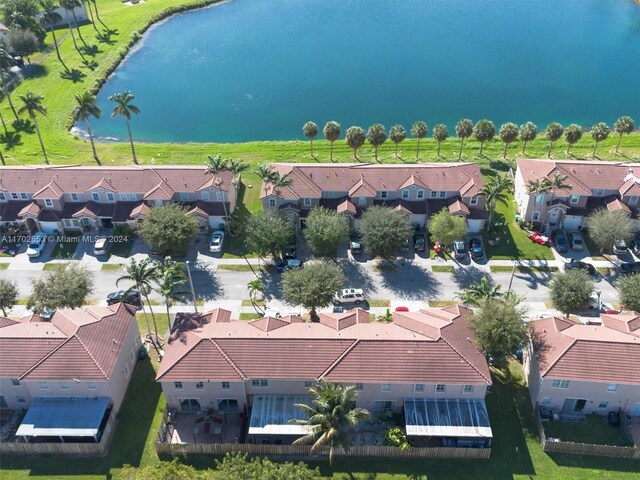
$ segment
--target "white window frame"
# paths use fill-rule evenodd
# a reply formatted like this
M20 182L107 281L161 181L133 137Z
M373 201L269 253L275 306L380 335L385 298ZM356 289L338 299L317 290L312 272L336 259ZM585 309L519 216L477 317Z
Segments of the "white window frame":
M541 405L549 405L551 402L551 397L546 396L542 398Z
M413 391L413 393L424 393L425 391L425 384L414 384Z
M311 207L312 205L312 199L310 198L303 198L303 205L306 207Z
M180 381L174 381L174 389L177 390L183 390L183 383Z
M364 383L355 383L355 390L358 391L363 391L364 389Z
M383 199L387 199L388 197L388 192L386 191L380 191L380 198Z
M252 379L252 386L256 388L267 388L269 387L267 379Z
M6 200L5 194L2 192L0 192L0 201L2 201Z
M209 202L210 200L210 194L208 191L204 190L201 193L201 199L204 201Z
M534 211L532 215L532 221L539 221L540 217L540 212L538 211Z
M44 202L46 207L51 208L54 206L53 201L52 199L45 199Z
M269 208L275 208L277 206L276 203L276 199L274 198L269 198L268 200Z
M115 203L115 195L111 192L107 192L106 194L107 202L111 203Z
M570 385L570 381L568 380L558 379L554 379L551 384L551 388L553 388L568 389Z
M439 198L444 199L442 198L446 198L446 191L439 191Z
M472 197L471 198L469 204L473 206L477 205L478 203L478 196L474 196Z
M394 402L390 400L375 400L373 403L373 412L371 412L375 415L381 415L385 413L386 411L393 410ZM376 408L376 404L383 404L383 408Z
M100 202L100 196L98 192L92 192L92 200L96 202Z
M382 385L381 383L381 391L386 393L391 392L391 384L387 383L383 383Z
M230 384L231 383L227 381L223 381L222 383L221 381L221 389L224 390L229 390L231 389Z
M19 200L19 194L14 192L15 193L11 193L11 198L14 200Z
M545 195L543 194L537 194L535 197L535 199L534 204L538 206L543 204Z
M570 197L570 204L576 204L580 202L580 195L572 194Z
M438 196L438 191L431 191L430 194L430 198L437 198Z
M225 200L225 196L223 192L221 191L217 191L216 194L216 200L219 202L221 202Z
M604 189L597 188L593 190L593 195L599 197L604 196Z
M416 197L418 200L424 199L425 194L425 190L419 189L421 190L417 190Z
M435 393L446 393L446 385L444 384L436 384L435 387Z
M74 201L79 201L79 197L77 193L71 193L71 200Z
M473 394L474 390L474 385L464 385L463 388L463 394Z
M124 201L125 201L129 200L129 196L128 193L120 193L119 195L121 200Z
M618 385L616 384L609 384L607 388L607 392L613 393L617 392L618 388Z
M402 189L401 198L404 200L408 200L410 195L410 191L406 189L404 189L403 191Z
M196 381L195 388L197 390L204 390L204 382L202 381L198 381L197 383Z

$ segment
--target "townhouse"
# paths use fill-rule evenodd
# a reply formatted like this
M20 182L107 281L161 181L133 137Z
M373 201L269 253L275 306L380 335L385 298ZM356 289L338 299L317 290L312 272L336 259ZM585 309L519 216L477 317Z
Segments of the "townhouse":
M387 165L359 163L349 164L308 164L278 163L270 165L274 170L291 181L289 186L278 188L269 183L263 183L260 197L264 208L278 209L286 213L299 227L303 227L310 209L319 206L337 210L348 217L352 228L357 230L362 212L370 205L387 205L410 216L412 223L425 227L429 217L445 208L466 219L469 233L477 233L482 229L487 218L482 192L484 184L479 166L474 163L421 163L409 165Z
M32 440L60 442L81 437L98 442L107 422L113 422L120 408L135 365L141 343L134 308L122 303L107 308L89 307L82 309L56 311L50 320L35 315L16 321L0 316L0 411L20 410L27 411L15 435L27 442Z
M566 415L579 415L591 413L604 414L610 411L621 411L634 417L640 417L640 314L632 311L614 315L601 315L602 325L580 325L563 318L550 317L530 322L533 328L532 341L524 355L524 362L532 403Z
M623 210L629 213L637 230L639 226L638 220L640 212L640 164L631 164L596 161L584 161L533 159L518 159L514 182L515 186L515 196L519 214L523 221L533 223L543 231L553 228L578 229L586 226L586 217L595 209L606 208L612 211ZM530 182L551 180L557 175L561 176L568 188L545 191L534 191L529 188Z
M232 213L236 205L237 189L231 172L222 172L216 176L208 175L204 167L174 166L138 166L116 167L62 166L25 166L21 167L3 167L0 173L0 226L15 228L25 227L31 232L41 230L47 233L78 230L88 231L112 227L119 224L127 224L133 228L141 221L152 207L174 202L184 205L189 214L197 218L202 229L219 228L224 222L225 212Z
M440 445L490 447L492 435L484 398L492 381L486 360L478 349L469 322L471 310L457 306L411 312L394 312L391 323L371 322L369 313L360 308L342 313L319 313L320 323L305 322L301 317L262 318L249 322L231 320L231 312L219 309L202 314L177 314L156 379L161 383L168 408L178 414L205 412L221 416L246 412L249 424L249 436L257 442L290 443L305 432L305 427L288 423L291 418L303 418L303 412L294 404L311 402L308 389L319 380L354 385L358 393L357 406L365 408L377 417L404 412L407 434L411 437L435 439Z

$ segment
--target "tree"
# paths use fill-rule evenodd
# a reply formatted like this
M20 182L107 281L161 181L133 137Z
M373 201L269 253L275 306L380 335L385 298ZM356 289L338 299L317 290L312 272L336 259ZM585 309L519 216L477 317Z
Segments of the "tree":
M502 300L502 299L491 298L481 302L479 309L472 315L471 324L474 329L478 346L489 356L498 361L502 361L518 349L523 347L528 342L528 327L524 320L526 309L520 305L517 299L510 298Z
M464 218L458 215L453 215L446 207L441 210L430 217L428 225L429 232L433 239L440 242L446 246L453 244L457 240L464 238L467 232L466 222Z
M295 228L293 222L285 215L281 212L269 209L249 217L245 229L245 245L250 252L255 252L259 257L264 258L270 255L275 258L279 257L284 249L291 243L295 235Z
M60 4L63 9L67 12L71 12L78 35L80 39L85 46L87 45L81 33L79 24L76 17L75 12L75 8L81 7L82 3L80 0L60 0ZM68 13L67 14L67 20L68 18Z
M603 141L607 139L610 133L610 129L604 122L600 122L592 127L591 131L591 135L594 140L594 146L592 155L595 159L596 156L596 150L599 142Z
M588 235L595 244L600 248L600 252L608 251L612 249L614 244L619 241L629 242L634 236L629 212L621 210L614 211L610 211L606 208L601 208L593 211L587 218Z
M347 129L346 134L345 140L348 146L353 149L355 159L359 160L357 154L357 150L363 146L366 138L366 134L363 128L358 126L353 126Z
M527 122L520 127L520 133L519 131L520 138L523 142L523 147L522 154L525 155L526 153L526 147L528 142L535 140L537 133L537 126L531 122Z
M473 133L473 122L469 119L462 119L456 124L455 131L456 129L456 134L460 140L460 144L458 160L461 160L462 151L464 139L469 138Z
M410 221L409 216L403 213L395 211L388 207L384 206L372 206L365 211L362 217L360 227L360 231L362 235L362 239L368 252L374 256L388 257L395 253L403 244L412 233L412 227Z
M420 158L419 157L420 145L420 140L426 137L428 132L428 128L427 124L423 121L417 121L412 125L411 132L412 137L417 139L416 152L416 159Z
M481 145L479 154L482 156L483 152L483 147L485 142L493 140L495 133L495 125L490 121L485 119L477 122L474 128L474 135L477 140L480 141Z
M151 329L146 312L143 308L144 317L147 325L148 331L147 337L152 340L152 344L157 348L156 340L158 337L158 331L154 313L150 302L148 296L152 288L152 284L158 279L159 272L157 264L149 258L145 258L139 262L131 258L129 264L125 265L126 273L118 278L116 282L117 286L124 282L128 282L133 283L133 287L139 292L139 294L144 296L152 316L154 326L155 338L152 337Z
M175 262L170 257L166 257L162 262L157 265L157 275L155 279L157 291L165 300L167 319L170 320L170 308L171 302L180 298L184 292L179 290L180 287L187 283L187 278L185 274L185 264L182 262ZM156 331L156 337L159 338L157 330Z
M75 9L74 0L60 0L60 5L65 11L66 21L72 40L75 49L84 60L84 57L77 44L75 37L74 31L69 18L69 11Z
M34 94L30 91L25 94L17 96L23 104L18 110L18 114L22 114L23 112L27 112L34 123L46 164L49 163L45 148L35 114L47 115L47 111L46 107L42 102L43 96Z
M78 308L85 304L87 296L93 291L93 281L92 274L85 267L78 264L69 264L66 269L56 270L48 272L41 278L32 280L32 293L28 300L27 308L38 314L54 311L61 308Z
M233 178L232 182L236 188L242 183L241 174L249 168L248 164L239 160L229 159L227 167L229 171L233 174Z
M212 175L214 178L214 182L219 189L222 185L223 181L219 174L224 171L229 171L229 160L222 158L220 153L214 156L208 154L208 160L206 164L206 173ZM227 210L226 201L223 201L223 208L225 216L225 223L228 218L228 212Z
M391 127L389 133L389 137L391 141L395 144L395 152L394 154L397 159L398 156L398 144L405 140L406 136L406 130L402 125L398 124Z
M568 145L566 152L567 155L570 155L570 148L581 139L582 135L582 127L576 124L571 124L565 129L564 136L566 141Z
M306 137L309 138L311 147L311 156L315 158L313 151L313 139L318 135L318 127L314 122L310 121L305 123L303 127L303 132Z
M168 204L163 206L152 207L143 220L140 230L144 240L148 243L152 250L164 254L174 253L180 256L186 253L189 244L199 230L199 225L197 220L193 217L186 215L186 209L178 204Z
M134 467L126 463L116 476L117 480L212 480L212 475L210 470L204 471L199 470L190 465L183 464L175 457L171 462L161 461L142 467ZM222 478L232 478L226 476Z
M541 178L537 178L533 180L528 180L526 188L528 194L548 193L550 189L550 185L548 179L544 178L540 179Z
M131 103L136 98L129 90L124 92L115 94L110 96L108 99L116 104L112 114L112 118L116 118L118 116L122 116L126 122L134 164L139 164L138 163L135 151L133 139L130 126L131 114L137 115L141 112L139 108Z
M3 116L1 112L0 113L0 123L1 123L5 133L6 134L8 133L8 129L5 121ZM0 103L4 100L5 96L1 88L0 91Z
M257 293L263 293L265 289L265 286L261 279L256 278L256 279L250 281L247 286L249 291L249 295L252 305L258 314L262 315L265 313L259 310L257 306Z
M493 299L506 299L506 294L501 291L501 285L495 285L489 281L487 277L483 277L478 284L474 284L470 286L457 295L464 303L470 305L478 306L482 304L486 301L490 301Z
M340 268L333 263L321 261L309 262L302 268L285 271L282 276L282 293L286 302L292 305L300 305L310 310L310 316L312 320L317 318L316 308L330 305L336 292L343 288L345 278Z
M548 158L551 158L551 154L553 146L554 146L555 142L561 138L564 132L564 127L560 124L556 122L552 122L546 127L545 134L546 138L549 142L548 154Z
M335 211L322 207L317 208L312 208L307 218L306 228L304 231L304 235L309 247L315 256L332 256L336 255L338 247L348 241L350 229L349 223L344 215Z
M333 143L340 137L341 131L341 127L339 123L335 121L329 121L324 125L323 132L324 138L330 142L330 161L333 161L332 152L333 154Z
M615 122L614 126L614 130L619 136L618 141L616 147L616 152L619 152L620 143L623 135L632 133L635 127L634 122L632 118L628 116L622 116Z
M321 381L318 385L310 388L309 392L312 397L312 406L304 404L295 404L310 418L306 419L291 419L290 423L308 426L311 432L294 441L294 445L312 443L311 454L315 453L324 447L329 446L329 464L333 464L336 447L341 447L348 453L352 442L351 433L359 423L369 418L370 414L366 409L355 407L358 394L354 385L345 386L325 381Z
M554 307L563 313L568 317L569 314L587 310L590 304L592 294L594 293L594 285L588 273L582 270L575 269L556 274L553 278L550 285L550 297Z
M447 139L449 135L448 130L446 125L442 124L436 124L433 129L433 137L437 142L437 155L440 156L441 143Z
M640 272L632 275L624 276L618 280L616 286L619 292L620 303L623 305L625 310L631 311L640 312Z
M265 190L265 195L267 191L269 184L273 184L279 175L271 166L267 165L259 164L257 169L255 173L258 175L263 182Z
M39 7L37 0L3 0L0 4L0 16L4 18L4 22L10 29L31 30L36 36L39 44L43 43L46 33L36 19L38 13Z
M12 101L10 89L11 77L8 71L0 67L0 91L6 96L7 100L17 122L19 119L18 114ZM0 47L0 62L3 57L2 53L3 49ZM8 52L6 55L8 56Z
M378 161L378 148L386 141L387 137L385 129L382 124L377 123L371 126L370 126L367 132L367 138L369 142L374 148L374 158Z
M482 192L485 197L485 202L486 206L489 211L489 222L488 229L491 229L493 217L497 204L500 203L504 205L508 205L509 194L512 190L514 185L513 179L511 179L506 172L502 177L496 172L495 176L490 178L486 185L483 188Z
M90 118L93 117L97 119L101 116L101 109L97 106L96 96L87 90L86 92L75 95L76 106L74 108L73 113L76 118L83 120L86 124L89 137L92 149L94 160L99 163L99 159L97 153L91 127L90 122Z
M518 127L515 123L509 122L502 125L499 130L499 135L504 144L503 158L506 159L507 157L507 151L508 145L516 140L518 136L519 131Z
M296 463L288 462L274 462L265 457L254 457L248 459L247 454L233 453L227 453L222 461L216 460L216 473L215 478L227 480L319 480L322 478L318 468L313 469L303 462Z
M37 37L31 30L12 29L9 34L9 42L13 50L30 62L30 56L39 51L40 49L40 45Z
M0 309L2 312L3 316L7 317L7 311L9 311L13 308L16 303L18 296L19 291L16 282L4 278L0 278Z
M59 24L63 20L61 15L56 10L58 6L54 2L53 0L40 0L39 4L43 10L42 21L49 25L49 30L51 33L58 60L59 60L65 69L65 70L69 70L62 58L60 53L56 35L55 32L54 25Z

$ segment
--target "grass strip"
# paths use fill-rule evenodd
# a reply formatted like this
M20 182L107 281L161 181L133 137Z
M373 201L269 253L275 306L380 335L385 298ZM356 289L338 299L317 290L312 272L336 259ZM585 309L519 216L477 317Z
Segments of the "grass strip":
M535 272L540 273L548 273L555 272L559 271L559 268L555 266L524 266L518 265L515 269L517 273L521 273L528 274ZM513 266L507 266L494 265L490 266L491 273L511 273L513 270Z
M248 321L260 318L262 316L257 313L251 312L243 312L239 314L239 320L244 321Z
M390 300L384 299L372 299L368 300L369 307L390 307Z
M0 263L0 270L4 270L8 269L8 268L10 264L8 263Z
M43 269L45 271L61 271L66 269L68 265L68 263L48 263L44 264Z
M451 265L433 265L432 267L432 271L438 273L454 273L455 269L455 267Z
M100 267L102 271L120 271L124 269L124 266L121 264L104 264Z

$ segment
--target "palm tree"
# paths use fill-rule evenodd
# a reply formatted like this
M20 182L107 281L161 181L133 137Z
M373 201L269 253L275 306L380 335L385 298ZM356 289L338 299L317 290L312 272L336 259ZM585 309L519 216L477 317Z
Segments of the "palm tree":
M348 146L353 150L354 154L353 153L354 159L359 160L357 154L357 150L363 146L366 138L366 134L363 128L358 126L352 126L346 130L345 140Z
M560 124L556 122L552 122L546 127L545 135L548 141L549 141L548 158L551 158L551 152L555 142L561 138L564 132L564 127Z
M538 178L533 180L529 180L526 187L529 194L548 193L550 188L548 179L545 178L541 179Z
M464 140L465 138L469 138L473 132L473 122L469 119L462 119L456 124L455 131L456 129L456 134L461 140L460 144L458 160L461 160L462 151Z
M170 320L170 307L171 301L179 298L180 291L176 290L187 282L187 278L184 272L185 265L181 262L175 262L169 256L157 266L158 275L155 279L157 287L157 292L164 297L167 315L167 319Z
M501 285L494 285L489 281L487 277L483 277L478 284L474 284L457 295L465 304L478 306L481 303L486 300L495 299L500 299L505 297L505 295L501 290Z
M59 24L63 20L61 15L56 10L58 7L53 0L40 0L40 5L43 11L42 20L49 25L49 29L53 39L57 57L65 69L65 70L69 71L61 56L55 32L54 25Z
M310 121L305 123L303 127L303 132L306 137L309 138L311 147L311 157L315 158L313 151L313 139L318 135L318 127L314 122Z
M566 190L570 191L572 188L571 184L565 183L568 177L556 171L552 179L544 179L543 182L546 183L547 190L552 192L551 198L549 202L543 223L543 225L545 224L550 212L549 208L552 204L555 199L555 194L557 190Z
M96 103L96 96L87 91L86 92L75 95L76 105L73 111L76 118L84 120L86 124L92 149L94 160L99 163L99 159L97 153L93 136L89 119L90 117L99 118L101 114L101 110Z
M534 140L537 135L537 127L534 123L530 122L526 122L525 124L520 127L520 137L523 142L523 147L522 154L525 155L527 143Z
M575 124L570 124L566 129L564 133L565 140L568 144L566 152L567 155L570 155L570 150L571 146L578 142L582 136L582 126Z
M369 418L370 414L366 409L355 407L358 394L354 386L348 386L322 381L317 385L310 388L309 392L313 398L313 406L302 404L295 404L310 418L306 419L290 419L290 423L309 427L310 432L294 441L293 445L306 444L312 443L311 454L325 447L329 447L329 464L333 464L336 447L342 447L345 451L349 451L351 444L351 432L360 422Z
M616 152L619 152L620 145L623 134L629 134L633 132L635 126L632 118L628 116L622 116L615 122L614 126L614 130L619 136L618 141L616 147Z
M42 138L36 118L36 114L46 115L47 111L46 107L42 102L43 96L35 94L31 92L27 92L26 94L17 96L24 103L17 112L20 114L27 112L34 123L46 163L49 163L48 159Z
M3 116L1 112L0 113L0 123L2 123L2 126L5 132L5 134L8 133L8 129ZM0 89L0 103L5 97L5 95L2 89Z
M78 35L80 39L85 46L87 45L81 33L79 26L75 13L75 8L80 7L82 4L80 0L60 0L60 4L62 8L64 8L67 13L67 20L68 18L68 12L71 12Z
M66 0L60 0L60 4L62 8L64 8L68 28L71 35L72 41L75 49L79 54L84 61L84 57L78 46L76 41L75 36L71 22L69 18L69 8L73 8L70 4L68 9Z
M428 128L427 124L423 121L417 121L412 125L411 132L412 137L417 138L416 155L416 159L420 158L419 157L420 145L420 140L426 137L428 132Z
M444 124L436 124L433 129L433 137L437 142L437 156L440 157L441 143L447 139L449 135L447 126Z
M497 172L494 178L493 176L484 187L482 192L485 197L485 201L487 208L489 211L489 223L488 230L491 230L493 215L498 202L504 205L508 205L509 193L513 187L514 184L512 179L506 174L501 177Z
M86 0L81 0L81 3L85 8L88 12L90 17L92 26L96 32L100 32L95 24L95 21L93 16L93 12L90 5L90 0L89 0L89 4L87 7L87 2L84 1Z
M11 80L9 72L0 67L0 90L6 97L8 101L10 107L17 121L19 120L18 114L12 101L9 84ZM2 60L3 56L2 52L4 51L6 53L2 47L0 47L0 63Z
M282 176L280 173L276 172L274 177L273 180L273 186L277 194L281 190L279 189L290 186L293 182L293 180L286 175Z
M117 285L124 281L132 282L140 294L144 296L152 316L156 338L158 334L157 324L148 295L152 288L152 284L158 277L158 268L157 264L147 257L139 262L132 258L129 264L125 265L126 274L117 279L116 284ZM151 330L146 311L143 310L144 316L148 329L148 338L152 340L154 347L158 350L158 346L152 336Z
M229 159L222 159L221 154L218 154L214 156L208 155L208 161L206 165L206 173L213 176L215 184L220 190L223 183L223 181L219 174L224 171L229 171ZM225 215L225 223L228 218L228 213L226 205L226 201L222 201Z
M503 159L507 159L507 151L508 145L517 139L518 135L518 127L515 123L507 122L500 127L499 131L499 135L504 144Z
M591 132L592 137L594 140L594 146L592 154L592 157L596 158L596 150L599 142L603 141L607 139L610 133L610 129L605 123L601 122L592 127Z
M237 187L241 182L241 176L242 172L248 169L249 165L245 163L240 160L229 159L228 164L228 170L233 173L233 178L232 183Z
M398 159L398 144L403 141L406 137L406 130L402 125L398 124L391 127L389 131L389 137L391 141L395 144L395 149L394 156Z
M378 158L378 148L387 140L387 135L384 126L381 124L377 123L371 126L370 126L367 132L367 138L370 144L374 146L374 157L377 162Z
M258 169L256 170L256 174L260 177L264 184L265 188L265 195L269 184L273 184L275 179L279 172L274 171L272 167L267 165L258 165Z
M339 123L334 121L330 121L326 123L326 124L323 130L323 134L326 140L330 141L330 161L332 161L333 144L339 137L341 133L341 127Z
M109 100L116 103L112 114L112 118L115 118L120 115L125 118L129 136L134 163L138 165L130 125L131 114L140 114L140 109L131 103L136 97L129 91L124 92L115 94L110 96Z
M474 127L473 132L474 135L481 145L479 154L482 156L484 143L488 141L492 141L495 135L495 127L492 121L485 119L478 121Z
M265 286L261 279L255 279L251 281L247 285L249 292L249 296L252 304L254 308L258 314L262 315L264 312L260 311L257 306L257 294L264 292Z

